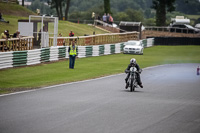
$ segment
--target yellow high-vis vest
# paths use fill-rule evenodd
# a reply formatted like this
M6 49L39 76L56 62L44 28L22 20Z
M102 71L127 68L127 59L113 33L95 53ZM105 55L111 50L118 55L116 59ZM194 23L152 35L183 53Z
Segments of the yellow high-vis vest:
M70 46L70 55L77 55L77 53L76 48L77 50L76 45L74 50L73 51L73 46Z

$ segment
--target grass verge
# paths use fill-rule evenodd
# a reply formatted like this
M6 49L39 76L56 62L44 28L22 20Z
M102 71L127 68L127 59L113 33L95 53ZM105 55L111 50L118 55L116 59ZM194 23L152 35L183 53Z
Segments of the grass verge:
M69 69L68 66L69 63L68 60L65 60L52 63L48 63L35 66L31 66L15 68L6 69L0 70L0 78L1 76L0 85L0 94L13 92L25 90L58 84L90 79L119 73L123 73L128 64L131 58L136 58L139 65L143 68L151 66L159 65L164 64L187 63L200 63L200 46L155 46L150 48L146 48L143 55L118 54L103 56L95 57L81 58L76 60L75 69Z

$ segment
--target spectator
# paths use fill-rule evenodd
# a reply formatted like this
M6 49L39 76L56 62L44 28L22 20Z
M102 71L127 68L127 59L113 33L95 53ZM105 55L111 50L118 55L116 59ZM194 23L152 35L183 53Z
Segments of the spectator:
M109 24L112 25L113 23L113 18L110 14L109 20Z
M74 36L74 33L71 31L70 30L69 36L72 37Z
M102 21L106 23L107 21L107 17L105 12L102 19L104 20Z
M7 41L7 35L6 37L7 30L6 30L2 33L1 34L0 39L6 39ZM0 42L1 48L0 46L0 51L4 50L5 49L3 45L4 43L5 42Z
M62 37L62 33L59 33L59 37Z
M1 42L2 47L1 48L0 50L8 50L7 44L8 45L9 45L9 41L7 41L8 39L8 35L7 37L8 31L6 29L3 34L2 32L1 34L1 38L0 39L6 39L6 42ZM4 44L4 45L3 46L3 44Z
M107 23L109 23L110 14L108 12L106 19L107 19Z
M48 26L46 22L43 27L43 33L41 28L39 31L38 36L37 44L40 45L42 37L42 33L44 36L44 32L48 32Z
M1 39L7 39L7 30L5 30L4 33L1 33Z
M7 30L6 34L7 38L10 38L9 30Z
M20 39L21 38L20 33L21 32L17 30L13 35L13 38L19 38Z
M99 14L97 16L98 21L102 21L101 20L101 18ZM97 25L101 25L99 24L101 23L97 22Z
M2 13L0 11L0 22L10 23L8 22L10 21L5 21L3 17L2 18Z
M71 31L70 30L69 37L73 37L74 35L75 34ZM69 39L69 45L71 45L73 41L73 39Z
M98 14L97 18L100 22L101 18L100 15Z
M65 40L63 39L58 39L58 41L61 45L61 42L64 47L65 45ZM62 33L59 33L58 37L62 37ZM61 46L60 44L59 46Z

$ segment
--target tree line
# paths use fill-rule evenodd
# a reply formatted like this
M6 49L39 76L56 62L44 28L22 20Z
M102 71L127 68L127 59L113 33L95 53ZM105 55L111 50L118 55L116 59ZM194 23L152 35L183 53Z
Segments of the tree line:
M94 12L98 15L103 16L104 12L109 13L113 16L115 21L141 21L141 22L153 25L163 26L167 24L168 23L166 19L167 19L170 13L173 12L172 14L191 14L195 15L196 14L200 14L200 4L199 0L88 0L33 0L28 0L33 2L31 6L29 8L34 11L38 8L40 7L41 13L46 14L52 14L58 16L60 20L61 19L65 18L65 20L74 19L84 20L85 19L92 19L91 17L91 13ZM41 4L41 1L49 4L48 6L46 5Z

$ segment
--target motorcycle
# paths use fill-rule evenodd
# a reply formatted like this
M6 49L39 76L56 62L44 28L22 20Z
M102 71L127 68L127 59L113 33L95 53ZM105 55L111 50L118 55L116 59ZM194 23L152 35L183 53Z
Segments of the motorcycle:
M127 82L127 88L130 87L130 91L133 92L131 91L135 91L135 88L138 88L138 80L137 82L138 78L138 76L137 78L138 74L140 74L142 70L139 71L139 73L135 67L131 67L130 70L130 71L126 71L126 73L129 73L130 72L130 74L129 78Z

